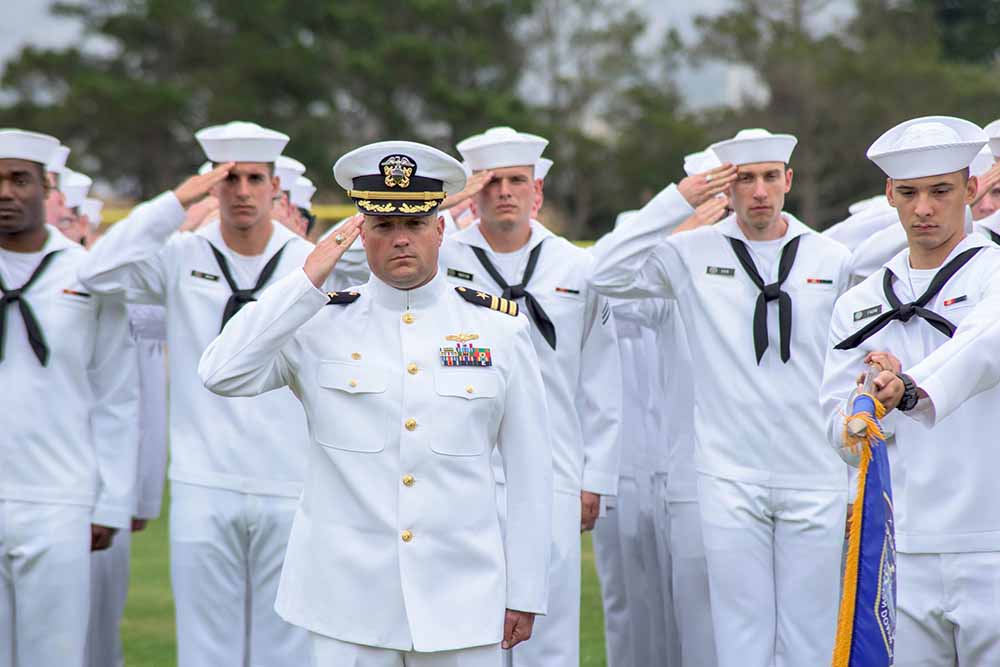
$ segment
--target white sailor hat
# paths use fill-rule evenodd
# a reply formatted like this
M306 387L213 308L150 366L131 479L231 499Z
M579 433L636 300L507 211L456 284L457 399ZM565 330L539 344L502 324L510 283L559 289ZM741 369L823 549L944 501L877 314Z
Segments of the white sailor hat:
M994 157L998 160L1000 160L1000 119L998 119L985 126L984 130L989 138L989 144Z
M198 175L204 175L208 173L214 169L212 161L206 161L199 167L198 171Z
M80 206L80 213L87 216L90 223L95 226L100 224L102 221L102 216L103 202L98 199L87 197Z
M466 185L466 172L457 160L437 149L418 143L406 141L386 141L371 144L352 150L337 161L333 168L336 181L354 201L361 212L370 215L403 216L428 216L449 193L456 193Z
M521 166L536 166L549 140L532 134L521 133L509 127L493 127L480 134L471 136L458 143L456 148L473 171Z
M61 174L60 181L60 189L64 196L66 208L75 208L81 206L85 200L93 183L92 179L87 175L65 168Z
M208 127L198 131L195 135L207 158L214 163L239 162L274 163L289 141L289 137L282 133L262 127L254 123L235 121L226 124Z
M756 128L740 130L734 138L712 144L709 149L716 154L721 163L730 163L736 165L769 162L781 162L787 164L797 143L797 138L789 134L773 134L764 129Z
M300 175L295 181L291 188L289 195L289 200L294 206L307 209L311 209L311 200L316 191L316 188L310 179Z
M66 163L70 152L70 148L60 144L53 152L46 164L46 171L58 174L62 172L66 167Z
M294 186L298 178L304 175L306 168L302 163L290 157L282 155L277 158L275 165L275 174L279 179L281 191L290 192Z
M929 116L909 120L892 128L880 136L867 151L867 156L891 179L911 179L950 173L967 168L988 140L985 132L976 124L959 118L943 116Z
M721 166L722 163L714 151L710 148L684 156L684 163L683 167L685 172L688 176L709 171Z
M534 169L534 179L544 181L554 163L550 158L540 157L536 163Z
M969 165L970 175L975 176L981 176L991 168L995 164L996 159L989 145L985 145L977 154Z
M0 129L0 158L25 160L46 165L60 145L59 140L52 136L18 129Z

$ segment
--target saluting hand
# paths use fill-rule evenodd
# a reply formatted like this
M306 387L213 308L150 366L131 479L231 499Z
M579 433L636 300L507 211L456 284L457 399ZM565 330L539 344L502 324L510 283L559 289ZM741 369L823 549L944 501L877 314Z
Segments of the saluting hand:
M681 180L677 187L680 192L692 207L696 208L716 195L723 192L735 182L737 175L737 167L729 162L716 168L703 173L691 175Z
M354 242L360 234L360 227L364 220L363 215L357 214L349 219L332 233L318 243L306 259L304 267L305 272L315 286L321 289L340 258Z
M227 178L230 170L235 166L235 162L225 162L205 174L192 176L174 190L174 194L185 209L209 195L213 187Z
M1000 162L997 162L986 172L978 177L979 183L976 196L971 206L977 205L1000 181Z
M680 225L674 229L673 233L679 233L696 229L700 227L713 225L727 215L729 211L729 199L724 195L713 197L707 201L698 206L693 214Z
M532 613L507 609L505 614L503 640L501 645L503 649L510 649L522 642L528 640L531 636L535 615Z
M447 196L439 206L439 210L446 210L456 206L461 203L469 200L481 191L493 178L493 172L489 170L485 170L474 174L468 179L464 188L457 193Z

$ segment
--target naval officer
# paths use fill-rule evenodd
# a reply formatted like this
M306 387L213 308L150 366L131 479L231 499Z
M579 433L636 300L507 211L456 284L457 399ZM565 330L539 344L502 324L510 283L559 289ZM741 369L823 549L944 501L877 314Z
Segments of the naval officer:
M272 202L279 188L273 167L289 137L251 123L235 122L198 131L196 137L214 167L135 209L95 245L81 269L81 280L97 293L127 293L135 302L165 304L170 385L169 390L171 506L170 510L171 578L176 607L179 667L244 665L246 659L262 667L303 663L309 654L305 633L281 620L272 610L289 532L305 473L308 438L304 415L293 395L284 390L252 399L228 400L204 389L195 371L202 352L232 316L269 285L300 266L314 246L271 218ZM185 220L185 211L210 194L219 200L219 217L191 233L174 234ZM254 445L254 456L246 456L244 447Z
M1000 639L995 592L1000 590L1000 495L995 477L1000 455L988 436L999 428L998 401L996 354L1000 316L1000 249L980 234L966 234L966 209L976 195L977 181L968 168L987 137L976 124L949 116L910 119L886 132L869 148L868 156L887 174L886 194L907 240L907 247L837 301L832 320L821 396L831 444L839 448L855 383L866 362L875 362L883 371L875 381L877 396L889 411L886 421L895 434L892 476L895 523L897 588L895 662L898 667L934 667L1000 664Z
M530 636L535 614L546 610L552 478L548 420L541 374L531 341L528 320L514 303L473 288L451 286L437 266L444 228L435 211L447 192L460 191L466 177L459 163L438 150L408 141L371 143L343 156L333 168L336 178L362 212L317 246L301 267L267 290L256 304L240 313L203 354L199 370L207 388L228 396L251 396L289 386L303 404L311 431L308 474L291 537L276 608L285 619L310 631L315 667L480 667L498 666L501 646L512 647ZM367 284L331 294L322 289L338 260L361 234L372 274ZM494 446L501 452L507 479L505 531L500 530L491 457ZM256 447L247 442L242 454L253 457Z
M827 448L818 398L829 320L836 297L847 288L849 253L845 247L814 232L782 208L794 176L787 166L797 139L756 128L711 147L724 165L704 174L689 177L656 195L638 214L595 246L594 287L611 297L667 297L676 301L686 330L693 364L694 421L698 494L718 662L721 667L757 667L824 664L833 648L839 594L838 585L847 497L847 467ZM735 213L716 224L667 237L668 232L692 214L695 206L721 192L727 192Z

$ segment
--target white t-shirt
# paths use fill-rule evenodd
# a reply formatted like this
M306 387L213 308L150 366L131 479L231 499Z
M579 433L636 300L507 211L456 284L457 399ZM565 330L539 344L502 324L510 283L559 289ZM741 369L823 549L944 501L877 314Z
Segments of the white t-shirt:
M45 251L24 253L5 250L0 247L0 276L8 289L19 289L29 278L44 257Z
M785 242L785 236L777 239L765 241L750 241L749 245L757 260L758 269L766 284L768 281L768 277L771 273L771 269L778 261L781 250Z
M502 253L494 251L488 251L490 258L494 265L509 285L515 285L520 283L525 267L524 262L527 254L528 244L526 244L514 252Z
M915 269L908 266L908 275L911 290L915 299L919 298L927 289L940 268L928 269Z
M260 274L265 264L270 258L262 254L250 256L242 255L229 248L226 254L231 274L236 282L239 289L249 289L254 287Z

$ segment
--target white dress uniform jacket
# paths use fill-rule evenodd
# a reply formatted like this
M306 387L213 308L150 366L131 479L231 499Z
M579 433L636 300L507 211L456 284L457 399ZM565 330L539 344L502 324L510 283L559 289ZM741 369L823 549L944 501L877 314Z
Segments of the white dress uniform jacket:
M504 608L545 613L552 486L548 422L542 381L525 316L512 317L466 302L440 273L427 285L406 292L395 289L372 276L353 305L327 305L328 296L314 287L303 271L296 271L266 291L257 303L243 309L204 354L199 371L209 389L229 396L251 396L289 385L305 407L312 439L306 484L289 542L276 609L285 620L337 640L398 650L441 651L498 643L502 638ZM494 445L500 449L507 474L506 533L501 536L490 460ZM491 366L449 366L443 358L459 344L489 349ZM242 456L253 457L257 444L247 442L240 449Z
M238 263L222 239L217 221L189 234L173 235L184 219L184 209L171 191L137 207L126 220L120 222L93 248L80 273L82 282L97 293L127 293L131 301L166 304L168 313L170 433L171 455L169 478L174 481L247 493L295 498L299 495L305 475L306 425L300 406L290 392L280 391L252 399L228 401L204 389L195 371L202 352L219 332L225 305L232 293L210 248L216 246L233 266ZM313 246L278 223L272 223L274 231L263 254L270 259L283 245L285 249L269 285L301 265ZM245 446L255 442L254 456L245 456Z
M584 490L603 495L616 495L619 470L619 443L621 376L617 339L610 304L590 289L587 282L592 260L590 254L532 220L530 237L523 262L538 244L544 242L534 274L526 288L539 302L555 326L557 337L556 350L552 349L533 324L531 334L541 365L553 432L554 483L557 491L574 494ZM497 294L502 291L476 258L472 247L482 248L497 263L477 221L464 230L446 237L441 249L439 264L452 283ZM523 272L523 265L514 276L507 276L509 284L515 285ZM527 312L524 302L520 302L522 311Z
M668 231L694 212L675 186L670 186L648 203L633 221L602 239L596 247L592 285L604 295L623 297L665 297L677 300L696 368L693 381L697 471L731 480L770 487L845 490L847 478L843 463L824 446L824 423L816 397L821 374L829 317L835 298L846 289L848 252L841 244L822 237L785 212L788 240L802 236L796 261L783 287L793 301L790 361L780 362L777 303L768 304L769 346L758 366L755 356L751 324L754 303L760 293L738 262L727 236L746 241L733 215L713 226L667 237ZM763 275L765 283L773 282L778 268L774 265L774 275Z
M866 353L887 350L899 358L903 368L929 396L930 404L924 401L909 413L894 412L895 451L892 468L897 550L904 553L939 553L1000 551L1000 495L992 472L1000 466L1000 452L983 442L997 422L1000 389L992 388L999 376L995 359L1000 339L1000 249L976 234L963 239L944 263L972 247L985 247L947 282L926 307L959 327L951 340L917 315L906 323L894 321L852 350L836 350L832 347L869 323L876 313L891 310L882 288L882 269L838 299L832 322L821 398L831 445L840 448L847 400L852 393ZM894 277L895 293L904 305L917 299L910 283L909 250L902 251L884 266Z
M47 365L42 367L31 348L17 303L7 306L6 341L0 371L0 382L9 389L0 396L0 414L4 414L4 437L0 439L0 499L93 507L91 523L118 528L129 528L135 501L138 393L133 365L116 363L119 358L135 358L123 301L92 296L77 280L77 269L87 257L87 252L52 229L38 259L52 251L61 251L24 295L41 327L50 351ZM20 286L4 280L10 290Z

